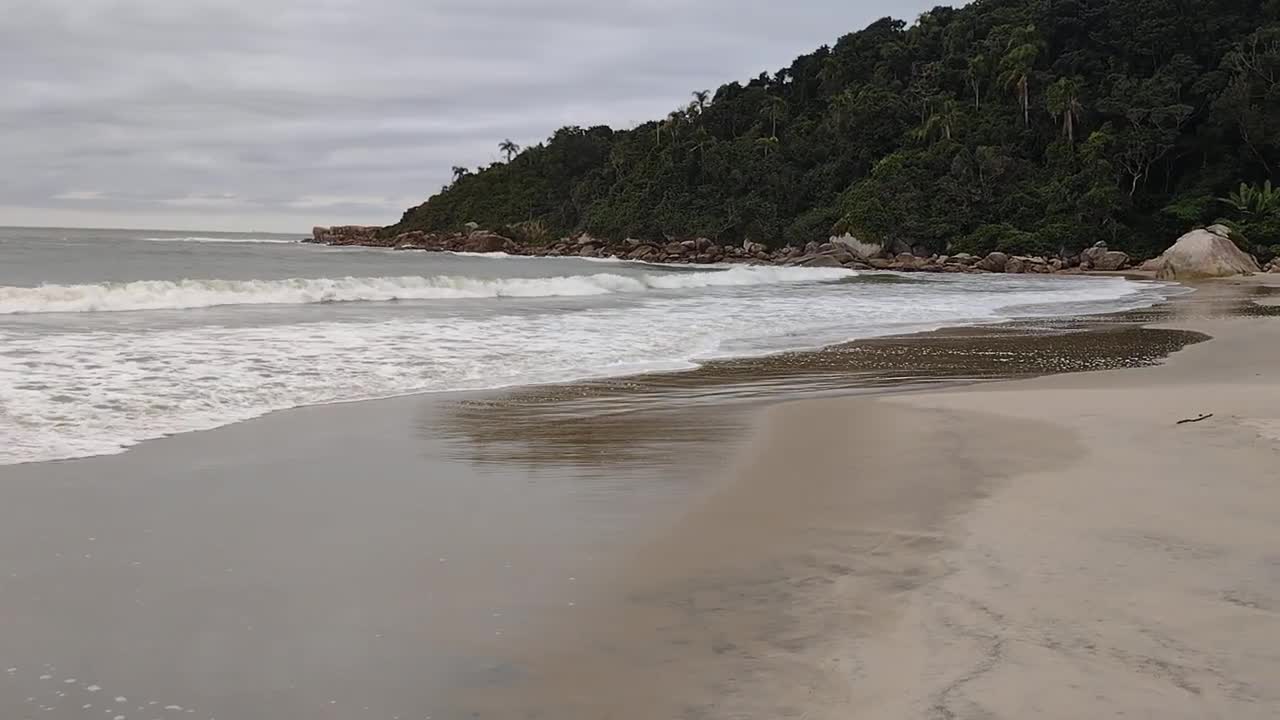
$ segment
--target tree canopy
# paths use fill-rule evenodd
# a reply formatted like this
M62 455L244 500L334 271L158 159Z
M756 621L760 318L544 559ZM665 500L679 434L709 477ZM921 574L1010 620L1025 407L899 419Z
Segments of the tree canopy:
M1227 219L1256 246L1280 245L1280 208L1261 213L1229 201L1244 186L1258 190L1280 170L1280 0L979 0L959 9L938 7L909 24L888 17L798 58L787 68L691 95L694 102L633 129L565 127L544 142L523 149L502 143L509 160L472 172L456 167L451 185L410 211L387 232L456 230L471 221L492 228L535 221L554 235L585 231L600 237L749 239L770 245L801 244L845 231L865 240L933 251L1068 253L1101 240L1140 255L1156 253L1193 226Z

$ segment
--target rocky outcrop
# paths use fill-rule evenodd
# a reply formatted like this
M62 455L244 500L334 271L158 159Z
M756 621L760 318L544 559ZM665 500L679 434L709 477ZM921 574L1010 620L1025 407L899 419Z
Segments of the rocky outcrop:
M722 244L704 237L655 241L630 238L617 241L581 234L546 243L519 241L500 233L469 227L463 232L441 233L413 231L391 236L384 228L361 226L341 226L329 228L316 227L309 241L335 245L362 245L409 250L491 253L499 252L525 256L618 258L648 262L690 264L743 263L935 273L989 273L1028 274L1067 272L1078 266L1088 269L1110 270L1126 268L1130 259L1123 253L1109 251L1103 243L1074 257L1050 258L1011 255L998 251L981 258L963 252L952 255L931 255L916 247L912 253L896 245L901 251L889 256L877 246L857 242L848 236L837 236L826 242L811 241L804 246L791 246L774 249L749 239L740 245Z
M390 247L395 245L392 241L383 242L379 235L382 228L377 226L353 226L313 227L311 242L328 245L342 246L347 245L378 246Z
M1230 229L1220 225L1193 231L1185 235L1157 259L1143 266L1154 270L1160 279L1190 280L1258 273L1260 269L1255 259L1238 248L1230 236Z
M834 246L843 248L859 260L864 261L875 258L883 257L883 247L877 243L864 242L847 233L843 235L830 237L829 243Z

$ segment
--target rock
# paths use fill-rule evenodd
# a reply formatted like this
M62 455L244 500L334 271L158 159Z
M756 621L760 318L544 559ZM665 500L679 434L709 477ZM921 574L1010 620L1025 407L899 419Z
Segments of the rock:
M601 246L605 244L604 241L598 239L588 234L585 233L577 237L578 238L572 242L580 247L583 247L591 245Z
M393 238L393 248L400 250L421 250L430 249L431 245L423 231L412 231L398 235Z
M821 254L801 257L788 262L787 264L800 267L835 268L841 268L845 266L835 257L829 254ZM847 256L852 260L852 255Z
M1015 256L1007 258L1003 272L1010 274L1019 274L1028 272L1031 266L1030 259L1018 256Z
M743 249L747 255L754 256L767 255L768 249L766 245L748 240L743 241Z
M664 252L669 255L682 255L685 251L685 247L682 243L673 241L666 244L663 248Z
M1185 235L1153 262L1143 266L1153 268L1160 279L1188 280L1256 273L1261 270L1256 261L1237 247L1230 237L1230 230L1220 224L1208 228L1195 230Z
M378 226L335 226L331 227L314 227L312 234L312 242L331 245L363 245L387 247L392 247L394 243L394 238L379 238L378 234L382 228Z
M976 264L977 268L990 272L1003 273L1009 260L1009 256L1004 253L998 252L992 252Z
M654 259L660 253L659 249L649 245L641 245L627 254L625 257L631 260L640 260L645 261Z
M519 249L512 240L492 232L484 231L477 231L469 234L462 246L465 252L486 253L515 251Z
M1099 241L1092 247L1083 251L1080 255L1080 265L1086 269L1091 269L1096 267L1098 261L1102 259L1108 252L1108 247L1105 241Z
M949 257L951 262L966 266L971 266L977 264L981 259L968 253L959 253Z
M847 233L839 236L831 236L828 241L832 245L846 250L861 261L882 257L884 252L883 248L879 243L864 242Z
M1049 261L1049 272L1060 272L1064 267L1063 261L1058 258L1054 258Z
M872 258L864 261L874 269L879 270L888 270L893 268L895 262L882 258Z
M1128 266L1130 262L1130 258L1126 253L1118 251L1108 251L1098 255L1091 256L1092 266L1094 270L1103 271L1116 271L1121 270Z

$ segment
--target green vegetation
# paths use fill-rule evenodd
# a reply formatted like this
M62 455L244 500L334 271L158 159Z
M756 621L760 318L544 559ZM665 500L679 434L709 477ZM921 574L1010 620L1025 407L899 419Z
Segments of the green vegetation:
M1280 244L1280 196L1268 182L1280 167L1280 0L979 0L959 9L941 7L922 15L913 26L888 18L750 81L692 93L693 102L662 119L629 129L563 127L546 142L522 150L508 140L500 146L508 160L474 172L455 167L453 182L386 232L455 230L472 221L489 228L520 226L528 237L555 237L582 230L604 238L708 237L722 242L805 243L841 231L903 249L1052 253L1076 251L1101 239L1137 255L1155 254L1192 226L1227 220L1258 249Z

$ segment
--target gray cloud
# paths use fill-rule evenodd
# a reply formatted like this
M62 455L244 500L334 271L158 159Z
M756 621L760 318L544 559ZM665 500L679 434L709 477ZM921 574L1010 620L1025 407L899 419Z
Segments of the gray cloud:
M303 230L315 223L352 222L386 223L439 188L455 165L481 166L498 158L497 142L508 136L522 144L537 142L565 124L631 126L686 102L690 92L786 66L796 56L885 15L912 18L935 2L915 0L811 0L799 3L750 0L187 0L7 0L0 34L0 197L0 224L83 224Z

